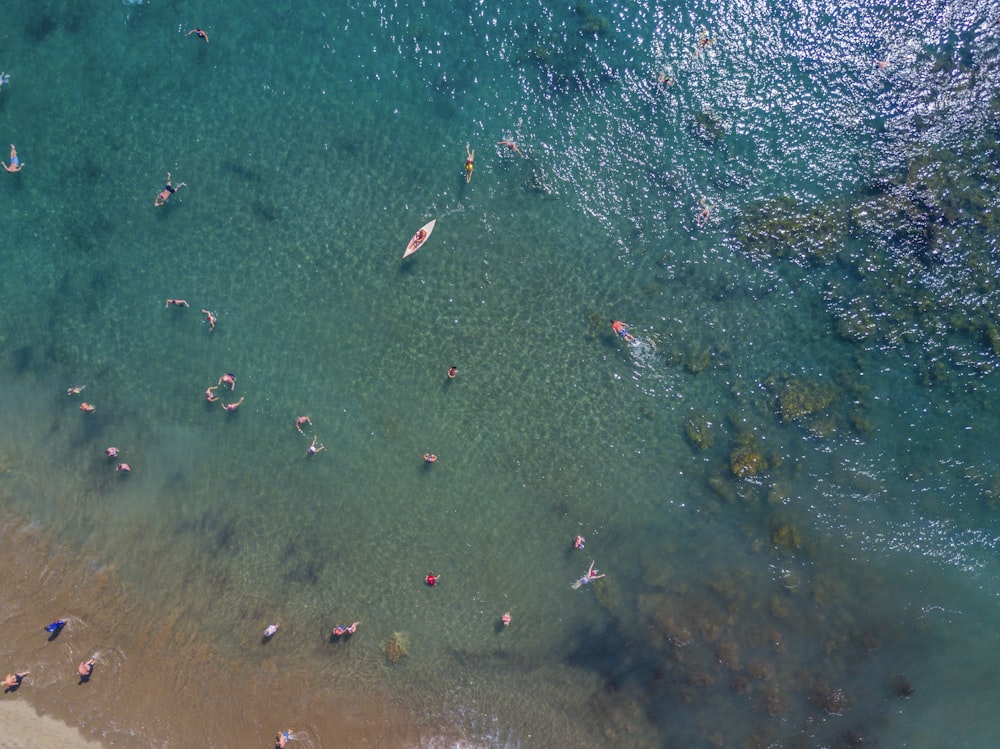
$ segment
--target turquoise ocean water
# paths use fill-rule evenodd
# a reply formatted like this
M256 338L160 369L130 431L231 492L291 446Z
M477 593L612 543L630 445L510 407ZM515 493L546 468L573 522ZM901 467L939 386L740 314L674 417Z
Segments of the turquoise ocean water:
M246 659L243 633L282 620L282 658L349 688L378 685L471 746L826 746L987 747L996 735L1000 510L998 367L1000 356L997 225L1000 116L1000 13L992 2L822 3L707 3L267 2L258 7L171 1L48 0L6 7L0 47L0 143L16 143L24 171L0 177L2 468L8 502L62 539L111 560L144 597ZM242 408L229 414L202 396L223 372L235 372ZM359 618L364 625L344 657L329 659L323 632ZM409 235L433 217L438 226L420 253L400 261ZM388 666L380 644L394 632L405 634L409 656ZM152 205L167 172L187 184L162 209ZM569 588L593 558L607 578L580 591ZM629 347L611 334L610 317L628 321L641 343ZM102 456L113 443L135 470L122 478ZM97 410L85 417L64 391L74 384ZM462 176L466 142L477 154L471 183ZM301 413L315 425L304 438L292 426ZM188 299L191 309L164 309L166 297ZM327 450L304 458L313 433ZM434 591L422 584L428 571L443 576ZM218 314L210 334L199 308ZM513 138L525 157L495 144ZM200 25L211 43L185 34Z

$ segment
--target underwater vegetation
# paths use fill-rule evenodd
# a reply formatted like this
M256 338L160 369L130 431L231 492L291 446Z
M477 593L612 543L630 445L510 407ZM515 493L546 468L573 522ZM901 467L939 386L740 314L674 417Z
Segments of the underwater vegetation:
M395 664L403 657L408 656L408 637L407 633L395 632L382 642L382 649L386 659L391 663Z
M1000 160L1000 148L995 129L975 136L962 146L929 148L911 153L903 164L885 172L860 189L825 201L808 201L788 196L776 196L751 203L734 221L734 237L742 251L762 263L786 262L817 267L827 274L820 296L831 318L831 330L839 339L862 348L904 348L918 364L922 381L930 387L947 380L949 371L975 375L996 370L1000 364L1000 255L997 251L1000 221L996 207L1000 176L995 166ZM996 97L995 111L1000 112L1000 97Z

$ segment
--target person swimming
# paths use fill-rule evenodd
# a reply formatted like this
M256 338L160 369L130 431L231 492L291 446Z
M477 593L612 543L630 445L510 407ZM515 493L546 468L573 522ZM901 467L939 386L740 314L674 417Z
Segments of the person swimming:
M474 168L474 150L470 149L469 143L466 144L467 154L467 158L465 164L466 181L468 184L471 180Z
M277 624L270 624L264 631L264 639L269 639L277 632L279 625Z
M45 631L51 634L57 632L67 624L64 620L58 619L45 627Z
M172 185L171 172L167 173L165 188L155 197L154 206L158 207L163 205L167 202L171 195L181 188L187 185L183 182L179 183L176 187Z
M11 144L10 156L9 161L10 161L9 165L4 164L4 168L9 172L18 172L23 168L24 164L20 162L19 158L18 158L14 144Z
M637 339L628 330L628 325L620 321L615 320L611 320L612 329L615 334L628 343L634 343Z

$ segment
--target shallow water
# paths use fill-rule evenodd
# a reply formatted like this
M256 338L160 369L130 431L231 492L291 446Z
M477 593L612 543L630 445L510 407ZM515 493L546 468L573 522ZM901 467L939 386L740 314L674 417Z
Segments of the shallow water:
M1 325L4 477L12 508L114 565L152 607L171 611L178 632L200 631L233 660L258 658L256 633L277 619L283 628L269 648L285 665L350 689L385 689L447 734L488 746L828 745L857 738L898 746L984 746L993 729L975 708L995 699L996 636L983 626L997 599L996 344L997 37L991 4L912 3L887 9L855 5L532 3L515 9L482 3L367 4L271 3L253 9L104 1L12 9L0 114L26 168L5 178L0 288L9 304ZM226 414L202 394L223 372L236 372L240 410ZM409 235L433 216L439 224L417 256L399 260ZM324 641L332 623L364 622L348 649ZM380 651L392 633L405 633L409 655L389 666ZM151 205L167 171L188 184L158 210ZM644 343L632 349L613 338L608 319L626 319ZM569 589L593 558L607 577L586 590ZM135 471L122 477L102 455L117 445ZM85 417L64 391L72 384L98 409ZM466 141L477 151L473 181L462 178ZM204 305L220 319L211 333L197 312ZM298 414L313 418L308 438L293 429ZM164 309L168 296L190 300L191 309ZM577 532L588 537L584 553L568 548ZM313 433L327 450L305 458ZM525 159L495 143L513 137ZM443 575L434 590L421 583L428 571ZM184 35L198 24L211 43Z

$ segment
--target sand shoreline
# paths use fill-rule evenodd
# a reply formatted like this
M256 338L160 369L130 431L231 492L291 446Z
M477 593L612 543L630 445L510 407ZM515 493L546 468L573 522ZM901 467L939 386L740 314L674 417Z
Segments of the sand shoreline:
M111 569L77 551L54 544L36 524L4 514L0 531L0 562L6 572L0 585L4 603L0 617L4 634L0 654L5 671L31 670L18 691L5 693L0 704L0 747L41 746L93 747L103 745L147 747L173 745L271 747L277 729L292 727L302 747L350 747L376 745L390 749L420 745L430 732L387 695L372 691L337 691L275 654L256 655L236 664L224 658L216 645L184 630L182 612L149 612ZM76 674L76 664L94 655L98 664L89 683L81 684ZM43 626L58 616L69 622L58 636L50 639Z
M32 749L39 746L62 747L69 749L97 749L103 745L98 742L87 739L81 731L55 718L40 714L24 699L17 698L11 699L11 694L6 694L4 701L0 702L0 749Z

